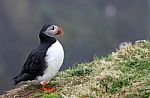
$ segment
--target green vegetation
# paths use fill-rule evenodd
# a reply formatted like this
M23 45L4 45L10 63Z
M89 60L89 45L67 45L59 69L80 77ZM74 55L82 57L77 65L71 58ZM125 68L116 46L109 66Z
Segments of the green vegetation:
M45 94L41 97L44 98L64 98L62 96L55 94L51 93L53 94ZM37 95L36 98L38 97ZM34 97L35 97L35 96L34 95ZM40 97L40 96L39 95L39 97Z
M55 87L58 89L53 93L49 94L42 91L37 90L41 87L37 85L31 85L26 88L26 91L30 91L34 92L31 98L102 98L109 98L107 97L114 98L150 98L150 42L146 41L139 41L141 42L136 42L135 45L131 45L125 48L121 49L119 49L115 52L114 52L107 57L103 58L99 58L97 57L92 61L93 62L80 64L74 67L61 72L54 78L53 78L48 86Z
M50 82L55 83L57 84L55 86L57 89L56 93L55 91L56 97L45 97L48 98L63 98L57 95L60 95L64 97L87 98L113 97L134 98L150 98L150 42L146 41L139 41L141 42L136 42L135 45L132 45L122 49L118 50L107 57L105 58L100 58L96 57L91 63L86 63L80 64L75 67L68 69L65 71L61 72ZM43 93L43 96L53 96L48 94L44 95Z

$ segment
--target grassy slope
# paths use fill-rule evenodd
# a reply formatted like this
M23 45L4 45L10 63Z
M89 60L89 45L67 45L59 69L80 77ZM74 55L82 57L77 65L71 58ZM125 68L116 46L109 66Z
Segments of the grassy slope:
M99 98L103 97L104 98L110 97L121 98L119 97L128 98L150 98L150 42L144 41L136 43L136 44L120 50L118 50L107 57L103 58L100 58L96 57L91 63L86 63L80 64L77 66L73 68L68 69L65 71L58 73L58 75L53 79L49 85L51 86L55 86L57 89L57 91L51 94L48 94L41 91L36 90L40 87L37 85L32 85L28 86L23 89L27 92L30 92L30 97L32 98L36 98L40 97L45 98L64 98L62 97L71 98Z

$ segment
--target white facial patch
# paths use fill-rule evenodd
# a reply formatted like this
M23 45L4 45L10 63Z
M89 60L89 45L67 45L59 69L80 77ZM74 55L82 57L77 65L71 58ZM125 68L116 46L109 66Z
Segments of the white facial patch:
M54 25L53 25L49 27L48 27L45 32L46 35L53 37L57 34L58 30L58 26ZM53 30L53 28L54 28L54 29Z

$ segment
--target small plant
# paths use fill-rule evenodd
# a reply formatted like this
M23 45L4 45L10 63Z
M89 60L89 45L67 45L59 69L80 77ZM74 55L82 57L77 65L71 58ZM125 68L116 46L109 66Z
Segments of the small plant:
M118 80L113 83L107 90L107 92L112 93L110 94L115 94L116 93L120 90L121 90L122 87L126 87L130 85L130 83L129 79L124 79L126 80Z
M63 74L64 74L69 77L78 76L83 76L91 73L92 71L92 67L89 66L89 67L84 66L80 66L81 64L80 65L69 69L70 70L66 70Z
M27 90L34 90L42 88L41 87L41 85L39 84L32 84L28 86L24 89Z
M40 98L63 98L63 97L57 94L51 93L53 94L46 94L42 97Z

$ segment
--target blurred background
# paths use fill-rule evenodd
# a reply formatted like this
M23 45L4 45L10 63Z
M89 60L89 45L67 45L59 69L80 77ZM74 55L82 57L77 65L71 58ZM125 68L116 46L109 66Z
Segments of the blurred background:
M65 60L62 69L64 69L74 65L78 63L86 62L90 62L94 56L105 56L116 50L120 43L126 41L132 42L144 39L149 40L150 36L150 0L89 0L0 0L0 93L1 93L14 87L13 83L12 78L20 72L21 68L27 57L30 51L34 48L39 44L39 40L38 35L40 30L44 24L49 23L55 24L63 27L65 32L65 37L58 37L63 46L65 50Z

